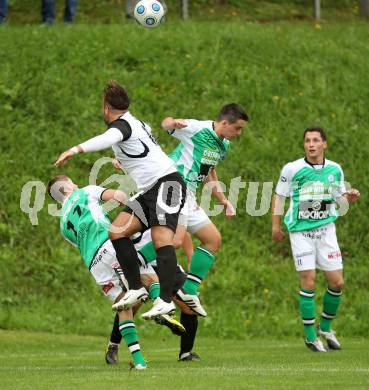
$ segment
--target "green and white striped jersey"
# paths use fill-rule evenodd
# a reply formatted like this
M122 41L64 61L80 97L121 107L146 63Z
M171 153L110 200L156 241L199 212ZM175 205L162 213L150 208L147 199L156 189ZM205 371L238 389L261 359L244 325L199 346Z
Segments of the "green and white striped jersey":
M62 206L60 222L60 229L61 233L66 240L78 248L87 267L89 267L96 253L103 243L109 239L109 231L110 221L107 215L101 206L101 196L105 188L91 185L75 191L66 199Z
M312 165L304 158L288 163L283 168L276 189L276 193L281 196L290 197L290 205L285 217L284 221L287 227L288 231L301 231L313 229L337 220L338 215L335 200L345 192L344 175L340 165L332 161L325 159L323 165Z
M214 131L212 121L201 121L188 119L186 128L175 130L168 133L181 141L180 143L169 156L176 163L178 171L184 179L188 187L192 192L196 192L197 187L203 182L208 175L211 169L217 166L220 161L225 159L231 143L225 139L221 139Z

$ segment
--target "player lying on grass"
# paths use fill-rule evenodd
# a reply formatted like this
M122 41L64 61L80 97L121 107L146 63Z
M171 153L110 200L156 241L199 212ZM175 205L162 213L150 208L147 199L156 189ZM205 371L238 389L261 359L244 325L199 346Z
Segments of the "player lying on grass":
M183 302L175 298L176 293L182 286L186 279L186 274L182 268L178 265L176 275L175 286L173 292L173 299L179 307L181 311L181 315L180 320L185 329L184 333L177 322L170 321L167 315L155 318L155 321L161 325L165 325L171 329L173 333L181 336L180 343L179 361L193 361L200 360L199 356L192 350L194 345L198 324L198 320L197 315L190 310ZM109 343L106 353L106 362L109 364L118 364L118 356L117 358L119 344L122 338L119 331L119 319L116 315ZM151 241L150 231L146 231L143 235L135 238L134 242L142 264L146 264L145 259L140 250L147 242ZM191 237L187 234L183 243L182 247L186 256L188 261L190 261L193 253L193 247ZM150 288L150 294L153 300L158 295L159 284L152 284ZM153 269L156 270L156 263L152 262Z
M145 315L150 317L175 311L175 307L171 299L177 264L175 249L172 242L178 221L179 213L184 204L186 196L186 186L174 163L162 150L151 133L151 128L146 124L135 117L129 112L130 101L126 91L116 81L110 80L103 91L103 112L104 120L108 127L106 132L91 139L62 153L54 164L58 167L64 165L77 153L93 152L112 148L117 159L125 170L135 182L139 192L127 201L127 205L112 223L109 235L115 250L120 265L128 282L129 290L122 300L117 303L121 308L128 308L137 303L146 299L148 294L140 279L137 253L130 238L134 234L150 228L157 255L158 269L158 275L160 282L160 299L155 301L154 306Z
M60 220L60 230L62 235L69 243L78 248L85 263L95 280L107 297L114 302L118 302L123 296L126 290L126 283L118 264L115 251L109 239L109 231L110 221L101 205L102 201L115 200L122 204L127 200L124 192L117 190L107 189L97 186L89 186L79 189L70 178L64 175L58 175L48 183L48 192L53 199L62 204ZM132 309L118 311L119 330L131 353L136 369L145 369L146 365L141 352L136 328L133 319ZM140 268L141 276L145 285L152 291L152 286L158 285L158 280L152 268L147 266ZM169 318L163 318L167 322L176 324L183 329L179 323Z
M300 282L300 311L304 326L306 346L316 352L327 352L326 348L317 336L320 335L325 339L330 349L341 349L341 346L331 326L340 305L344 283L342 258L336 235L335 222L339 215L336 204L341 205L354 202L359 199L360 193L357 189L345 190L344 175L340 165L325 158L325 151L327 147L327 138L323 129L317 127L305 129L303 136L305 157L289 163L283 167L273 200L272 237L274 241L283 241L285 237L281 227L281 216L284 211L284 202L287 197L291 199L289 209L284 219L289 235L295 267L299 274ZM328 286L323 299L323 309L317 335L314 325L316 314L314 294L316 274L315 268L321 269L324 273Z
M201 243L195 250L190 263L189 273L183 287L177 291L177 297L184 302L196 313L201 316L207 315L198 298L199 287L214 263L216 254L221 246L221 234L202 208L196 202L196 191L202 182L211 182L212 188L212 193L223 207L227 216L232 218L235 214L235 210L222 191L218 179L215 168L219 162L225 159L228 153L230 145L230 140L240 136L248 120L246 112L240 105L232 103L222 107L215 121L209 120L202 121L191 119L175 119L171 117L165 118L162 123L162 127L181 142L169 156L176 164L178 170L186 182L187 188L187 198L179 219L174 243L175 247L180 247L186 230L199 239ZM156 257L154 245L150 243L140 251L145 254L147 261L151 261Z

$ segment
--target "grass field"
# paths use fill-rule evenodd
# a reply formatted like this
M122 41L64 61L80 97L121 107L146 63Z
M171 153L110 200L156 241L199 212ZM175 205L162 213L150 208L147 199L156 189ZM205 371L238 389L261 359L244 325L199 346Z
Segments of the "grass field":
M0 381L2 390L9 389L68 389L72 388L85 389L177 389L242 389L246 388L259 389L311 389L315 388L336 389L368 388L369 378L369 340L343 339L344 350L325 354L312 353L303 346L302 340L250 340L246 341L209 338L199 338L196 350L202 358L201 362L177 363L177 339L173 337L162 337L155 340L143 338L141 345L150 367L144 372L128 371L128 356L124 347L120 352L120 364L114 367L105 365L104 350L106 339L99 337L54 335L47 333L35 333L7 331L0 331Z
M233 142L229 158L219 166L218 175L228 188L231 179L238 176L247 183L258 181L276 182L281 168L286 162L302 157L301 132L306 127L316 123L327 129L329 144L327 157L342 164L346 179L361 190L362 198L337 225L339 239L345 260L346 286L343 302L335 327L345 335L364 336L369 334L369 302L367 284L369 269L365 262L369 250L368 215L369 168L366 162L369 148L368 128L369 77L367 60L369 31L366 23L329 23L319 26L307 22L295 23L285 22L262 25L257 23L191 22L168 24L153 32L142 29L135 25L80 25L47 29L36 26L18 26L0 29L0 138L2 150L0 186L3 190L0 200L0 233L2 266L0 270L0 327L8 329L106 334L110 315L109 307L94 284L76 251L65 243L58 233L58 220L48 214L49 200L46 196L37 226L32 226L27 215L20 210L21 191L26 182L33 180L47 181L56 174L66 173L81 185L87 185L91 166L99 157L112 155L110 151L78 156L62 170L52 169L52 163L61 151L105 130L101 115L101 90L107 79L114 78L127 85L132 98L132 112L151 124L164 150L170 152L176 141L159 130L160 119L170 115L203 119L213 118L223 103L237 101L247 108L251 121L241 138ZM230 222L221 215L213 219L223 235L223 243L213 272L207 277L202 293L204 304L211 315L202 322L203 334L233 337L268 336L272 326L275 337L298 335L301 331L298 309L297 281L290 255L289 242L276 246L270 239L270 214L252 218L246 210L248 186L240 191L236 219ZM225 309L233 304L233 299L239 300L233 316L224 320ZM98 177L98 184L115 172L107 165ZM320 278L316 296L319 302L325 289Z
M317 23L311 20L311 4L302 0L261 1L229 1L230 7L213 7L211 0L194 0L190 22L181 22L173 7L177 0L168 0L171 10L167 23L155 31L146 31L124 17L123 0L81 1L75 26L65 26L60 23L61 0L58 5L58 22L53 28L39 27L39 1L34 7L35 0L12 0L8 23L0 29L0 189L0 389L113 389L192 389L346 389L369 388L369 269L367 260L369 251L369 167L367 160L369 145L369 71L369 31L367 23L357 17L357 0L340 0L341 7L333 11L334 0L323 0L323 21ZM195 350L202 358L201 363L177 363L178 341L164 330L138 320L142 349L150 364L146 372L129 371L127 350L122 347L119 367L106 366L104 352L112 318L111 309L85 268L79 254L62 240L58 232L58 219L49 215L47 196L38 214L39 224L32 226L27 214L20 210L21 189L30 180L46 182L57 173L69 174L80 185L87 185L90 168L99 157L112 156L110 152L78 156L61 171L51 167L59 152L105 130L101 116L101 89L109 78L115 78L127 87L132 99L132 112L153 126L154 132L165 151L169 152L176 143L158 129L162 118L169 115L202 119L214 118L220 106L235 100L246 107L251 120L242 137L233 143L229 159L218 167L219 178L228 186L232 178L239 176L248 184L240 193L236 219L230 222L222 216L213 218L223 235L223 244L215 266L202 287L201 295L209 316L199 321L199 336ZM301 134L304 128L314 124L327 128L329 144L327 157L342 164L346 179L361 190L362 198L337 224L339 240L344 257L346 286L340 312L334 326L342 336L343 351L326 354L313 354L303 345L301 320L298 313L298 282L291 259L289 244L275 245L270 238L270 214L252 218L245 208L249 182L276 182L282 165L302 155ZM320 277L316 293L319 315L325 285ZM105 166L98 178L98 185L115 171Z

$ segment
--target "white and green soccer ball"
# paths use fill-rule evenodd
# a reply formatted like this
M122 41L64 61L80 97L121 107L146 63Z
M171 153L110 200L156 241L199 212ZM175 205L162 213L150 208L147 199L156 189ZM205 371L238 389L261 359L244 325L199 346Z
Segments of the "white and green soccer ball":
M150 28L156 27L160 25L164 20L165 14L165 10L163 6L160 1L156 0L140 0L136 5L134 9L134 16L138 23L139 23L145 27Z

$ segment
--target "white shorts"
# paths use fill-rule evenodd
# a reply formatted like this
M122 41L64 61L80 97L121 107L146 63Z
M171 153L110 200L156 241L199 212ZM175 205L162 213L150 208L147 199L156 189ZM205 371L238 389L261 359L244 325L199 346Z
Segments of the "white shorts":
M195 196L192 191L188 190L187 191L186 201L180 213L179 217L178 224L185 227L189 233L193 234L197 231L204 226L212 223L205 211L198 205Z
M335 223L330 223L315 229L297 232L290 232L290 241L296 269L298 271L312 270L317 268L326 271L342 270L343 266L341 252L337 241Z
M128 284L124 276L116 257L116 252L110 240L107 240L100 248L96 254L90 266L90 271L96 282L102 289L105 296L114 302L118 297L121 294L126 292L128 288ZM156 274L150 264L145 267L140 267L140 271L141 275L148 274Z

